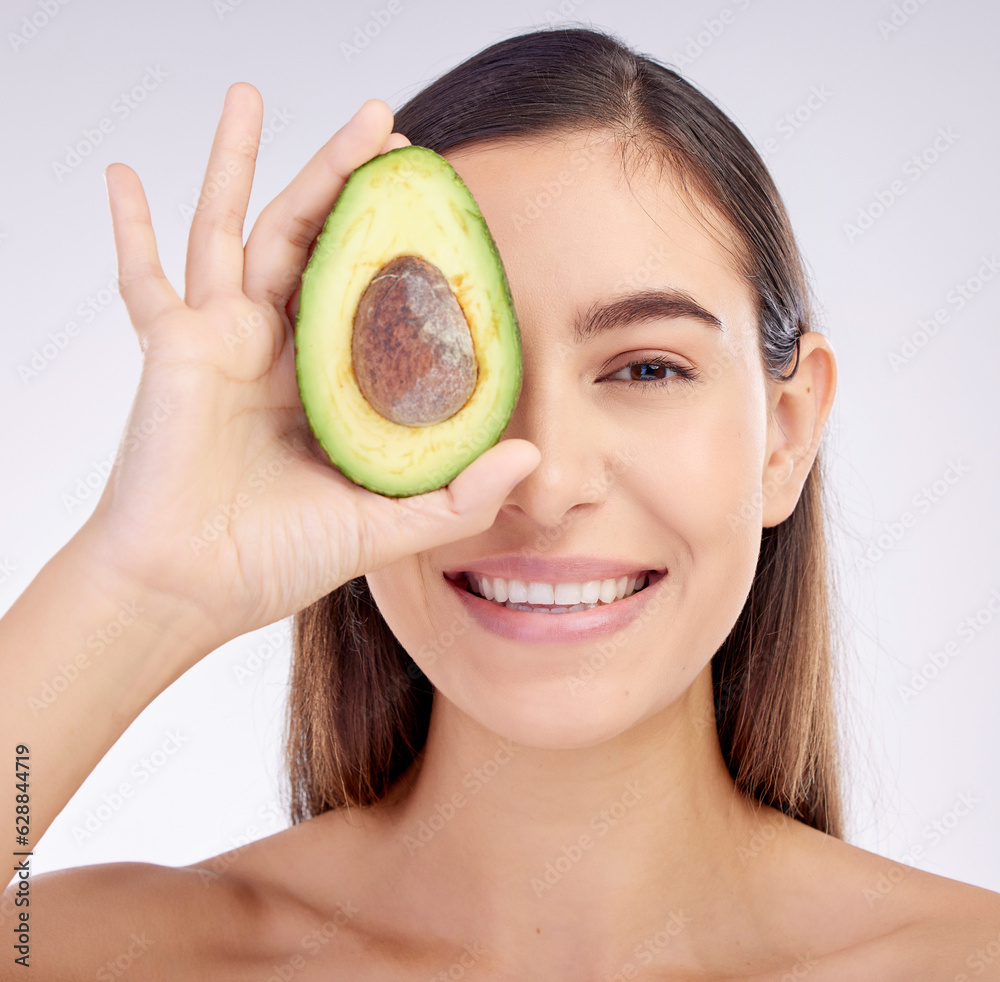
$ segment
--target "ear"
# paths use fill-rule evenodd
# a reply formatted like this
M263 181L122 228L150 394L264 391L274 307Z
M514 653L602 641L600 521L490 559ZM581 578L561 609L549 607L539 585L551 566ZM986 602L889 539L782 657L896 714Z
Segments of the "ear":
M835 357L829 339L817 332L806 332L800 336L797 368L789 381L769 381L769 410L767 448L762 476L762 527L773 527L789 517L798 501L804 483L815 458L823 431L832 406L836 388L837 372Z

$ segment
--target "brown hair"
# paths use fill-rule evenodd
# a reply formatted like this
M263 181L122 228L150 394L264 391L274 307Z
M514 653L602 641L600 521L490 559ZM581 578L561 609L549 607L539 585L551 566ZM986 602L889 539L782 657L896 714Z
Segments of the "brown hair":
M395 128L412 142L443 154L461 144L591 128L610 129L618 138L624 161L642 153L665 162L682 182L690 181L730 225L742 247L738 261L757 294L761 363L773 379L789 378L797 368L798 337L809 328L809 298L799 252L781 199L760 157L734 123L718 107L675 72L627 47L612 34L585 28L546 29L502 40L478 53L420 91L395 113ZM841 809L834 710L832 640L819 455L789 519L764 530L754 579L745 607L712 662L717 730L722 752L737 786L746 794L830 835L841 836ZM390 631L361 575L295 615L286 756L290 780L293 823L348 804L369 805L379 801L420 752L426 739L434 687Z

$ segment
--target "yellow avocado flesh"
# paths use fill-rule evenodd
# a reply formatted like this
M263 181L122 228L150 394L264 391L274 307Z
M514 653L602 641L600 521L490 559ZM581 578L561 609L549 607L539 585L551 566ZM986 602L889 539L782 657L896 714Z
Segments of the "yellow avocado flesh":
M296 369L300 394L311 428L333 464L354 482L385 495L408 496L442 487L481 453L496 443L508 423L520 391L522 372L520 335L507 280L497 249L479 209L460 177L442 157L427 148L409 146L380 155L353 171L326 221L302 279L296 327ZM385 264L401 255L419 256L439 268L457 300L470 329L477 366L476 386L468 400L452 417L430 426L404 426L382 416L368 403L358 386L352 363L353 316L370 281Z

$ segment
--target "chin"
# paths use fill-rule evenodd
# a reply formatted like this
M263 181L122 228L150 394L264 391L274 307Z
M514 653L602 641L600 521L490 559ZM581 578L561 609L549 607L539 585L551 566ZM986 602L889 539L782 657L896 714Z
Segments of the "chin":
M435 705L435 712L456 710L477 725L506 741L532 748L548 750L572 750L598 746L617 738L656 711L656 705L650 703L648 696L640 698L637 689L620 685L614 677L591 685L576 694L569 693L562 681L552 684L536 683L511 689L496 685L472 684L463 685L460 679L443 680L444 688L436 684L435 704L443 696L442 705ZM444 699L451 705L444 709Z

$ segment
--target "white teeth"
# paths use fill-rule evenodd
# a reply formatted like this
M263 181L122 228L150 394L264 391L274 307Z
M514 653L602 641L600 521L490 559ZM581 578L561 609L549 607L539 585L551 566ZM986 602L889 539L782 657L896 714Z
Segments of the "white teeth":
M518 603L523 603L527 601L528 597L528 585L526 581L515 579L511 579L508 583L508 599L513 602Z
M555 584L553 604L566 605L570 606L579 604L581 600L582 587L580 584L566 583Z
M550 583L530 582L514 579L507 581L499 577L488 577L468 572L467 577L472 591L509 609L536 611L541 607L547 608L551 614L591 609L600 603L607 604L632 594L647 584L647 574L588 581L584 583Z
M554 588L552 584L547 583L529 582L527 586L527 603L532 604L550 605L556 603L554 596Z

